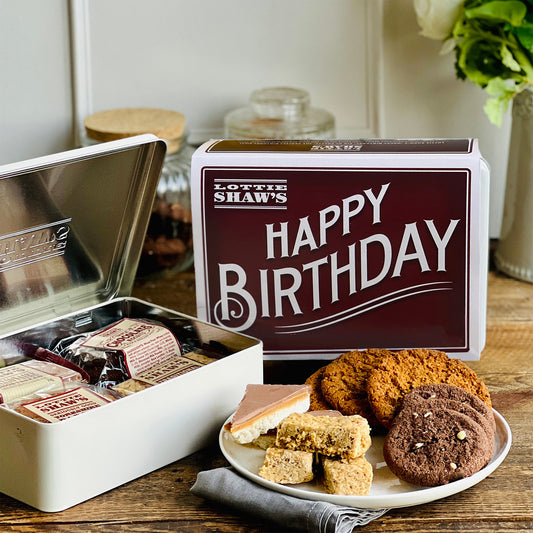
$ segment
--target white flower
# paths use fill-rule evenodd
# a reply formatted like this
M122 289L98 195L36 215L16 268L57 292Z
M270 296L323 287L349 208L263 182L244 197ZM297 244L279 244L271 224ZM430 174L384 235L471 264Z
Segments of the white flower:
M414 0L414 6L418 23L421 28L421 35L425 37L438 40L442 40L449 36L457 19L464 0Z

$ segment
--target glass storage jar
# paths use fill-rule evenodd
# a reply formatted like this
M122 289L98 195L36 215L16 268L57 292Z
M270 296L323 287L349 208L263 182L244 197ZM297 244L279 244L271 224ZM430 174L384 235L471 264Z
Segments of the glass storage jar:
M326 110L310 107L310 94L305 90L288 87L271 87L256 90L252 92L248 106L231 111L225 117L224 123L225 137L231 139L326 139L335 137L335 120L333 115Z
M190 177L192 155L195 149L187 144L187 133L185 127L185 116L177 111L149 108L124 108L104 111L88 116L84 121L86 137L82 140L84 144L109 141L150 132L167 142L167 152L161 173L137 272L139 278L154 278L166 276L193 268L193 252Z

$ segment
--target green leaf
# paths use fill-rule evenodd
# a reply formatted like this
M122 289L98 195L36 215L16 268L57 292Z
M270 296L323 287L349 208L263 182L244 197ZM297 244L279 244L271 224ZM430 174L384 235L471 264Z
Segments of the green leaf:
M466 78L484 88L493 78L501 77L507 79L521 78L520 72L521 68L515 71L505 64L502 55L502 50L504 46L500 40L496 41L490 41L479 35L472 35L471 37L465 38L457 45L456 64L457 70L462 72ZM506 59L511 64L512 57ZM513 67L517 67L513 61ZM506 51L510 54L509 50Z
M484 111L488 118L490 122L499 127L501 127L503 119L503 107L501 101L497 98L489 98L486 102L484 107Z
M519 89L513 84L507 82L501 78L493 78L487 85L485 90L491 97L485 102L484 111L491 122L499 127L501 127L503 115L507 110L511 101Z
M527 22L524 21L520 27L512 29L512 33L516 35L520 43L526 50L531 51L533 44L533 23Z
M527 7L523 2L516 0L495 0L483 4L477 7L470 8L465 10L465 16L469 19L486 19L501 22L507 22L515 27L521 26L523 20L527 13Z
M454 25L449 43L455 43L455 63L456 75L458 79L471 81L483 88L489 97L484 105L485 113L493 124L501 125L503 116L513 98L525 87L533 84L533 0L464 0L463 7Z
M515 72L520 72L521 68L520 64L516 61L512 53L504 43L501 47L501 56L502 62L506 67Z
M507 97L511 98L515 95L516 90L515 86L510 84L505 80L499 77L491 80L487 85L485 89L490 96L494 96L500 98Z

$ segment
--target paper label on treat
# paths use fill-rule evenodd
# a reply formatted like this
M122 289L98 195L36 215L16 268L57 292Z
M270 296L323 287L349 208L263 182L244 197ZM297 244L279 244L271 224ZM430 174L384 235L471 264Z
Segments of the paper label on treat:
M184 357L176 357L146 371L136 376L135 379L142 382L152 385L156 385L178 376L182 375L201 367L205 365L191 360Z
M82 346L120 351L124 354L125 363L130 376L134 377L152 367L181 354L181 348L176 338L170 330L160 325L145 321L135 319L125 318L106 329L92 336L82 343Z
M6 403L33 393L34 392L46 388L50 388L52 384L62 383L61 378L20 364L3 368L0 372L0 403L4 402Z
M59 422L100 406L111 402L107 399L88 389L80 387L51 397L23 404L24 408L52 423Z

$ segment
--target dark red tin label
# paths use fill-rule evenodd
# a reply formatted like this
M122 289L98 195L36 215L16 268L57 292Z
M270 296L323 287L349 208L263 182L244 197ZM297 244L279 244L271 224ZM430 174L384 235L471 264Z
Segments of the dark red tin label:
M464 168L441 169L419 168L295 168L213 167L205 166L200 177L203 230L204 287L198 287L206 295L207 321L263 339L265 355L277 357L299 355L333 357L348 350L372 347L396 349L421 346L459 352L468 350L469 227L471 170Z

